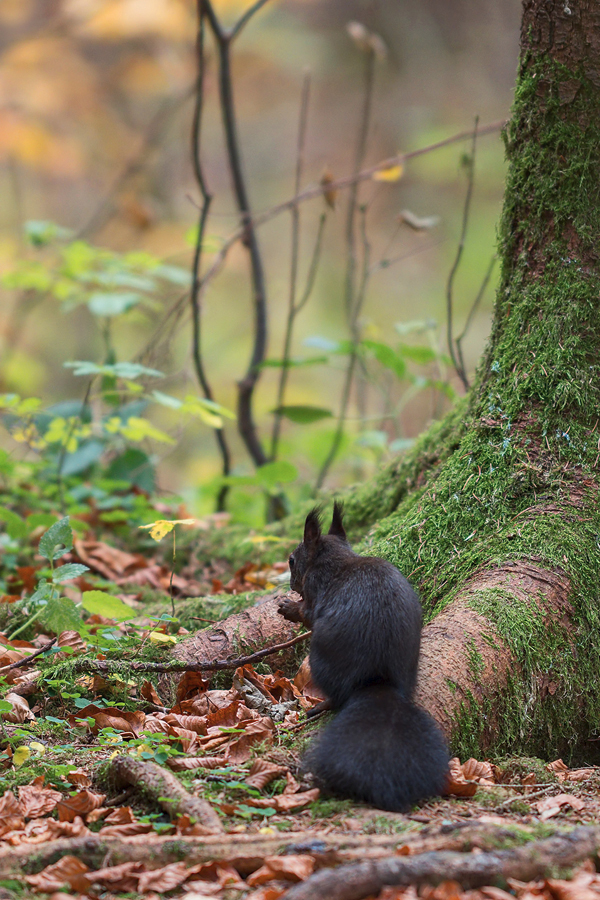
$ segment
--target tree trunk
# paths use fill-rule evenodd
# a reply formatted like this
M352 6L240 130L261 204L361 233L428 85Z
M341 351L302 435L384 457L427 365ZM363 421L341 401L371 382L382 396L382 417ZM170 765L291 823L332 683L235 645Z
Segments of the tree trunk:
M409 459L395 465L380 478L381 495L363 487L348 499L348 512L356 524L374 521L382 500L386 515L359 549L392 560L419 589L430 623L424 631L420 700L441 721L460 754L474 754L493 745L496 752L565 753L579 741L589 739L599 719L600 634L599 623L600 520L597 491L600 450L600 270L600 4L588 0L524 0L521 51L513 114L505 135L509 168L500 232L501 277L490 340L472 390L461 407L421 438Z

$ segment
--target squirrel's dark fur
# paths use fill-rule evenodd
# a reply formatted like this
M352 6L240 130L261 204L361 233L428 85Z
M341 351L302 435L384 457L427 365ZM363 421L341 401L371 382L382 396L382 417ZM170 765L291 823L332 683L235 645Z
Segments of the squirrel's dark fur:
M365 801L381 809L403 811L420 800L443 792L448 766L448 755L442 734L433 719L412 701L416 682L422 620L421 603L408 581L392 564L379 558L360 556L352 551L343 528L341 506L336 502L329 534L322 534L319 511L315 509L307 515L303 540L290 556L291 587L302 596L302 603L286 600L280 604L280 613L293 621L302 621L311 629L310 666L315 683L323 690L337 715L309 748L304 763L324 789L334 794Z

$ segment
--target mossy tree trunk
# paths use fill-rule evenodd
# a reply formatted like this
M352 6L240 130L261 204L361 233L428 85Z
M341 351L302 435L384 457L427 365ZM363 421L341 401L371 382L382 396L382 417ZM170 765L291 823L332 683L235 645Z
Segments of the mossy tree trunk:
M500 231L501 281L497 296L491 337L472 390L462 406L422 438L409 459L391 468L380 480L381 493L365 486L348 498L348 512L356 524L380 520L360 549L392 559L419 589L430 621L424 636L421 700L445 726L460 753L476 753L491 747L498 752L564 753L600 729L600 518L598 490L600 439L600 4L592 0L524 0L521 51L513 114L505 135L509 169Z

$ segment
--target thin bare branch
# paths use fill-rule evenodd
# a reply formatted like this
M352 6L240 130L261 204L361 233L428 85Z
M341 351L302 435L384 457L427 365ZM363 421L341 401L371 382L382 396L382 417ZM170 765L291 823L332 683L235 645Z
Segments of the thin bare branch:
M333 191L346 189L356 182L371 179L374 173L380 170L403 164L408 160L416 158L444 147L473 137L473 129L454 135L425 147L389 158L363 170L356 175L351 175L323 185L313 185L293 197L258 214L253 218L252 223L256 229L295 206L323 195L325 191ZM214 279L221 269L231 248L245 235L245 228L242 227L233 232L223 243L202 281L201 291L205 290L209 283ZM506 122L502 120L477 129L478 137L500 131Z
M464 364L462 349L462 342L469 330L475 313L479 306L484 295L491 277L497 257L493 255L486 271L484 278L467 317L463 330L459 336L455 340L456 347L462 371L466 373L466 368Z
M231 42L236 38L252 17L269 1L267 0L257 0L240 18L229 32L229 38Z
M270 455L271 460L276 460L282 421L281 409L284 403L285 394L289 372L289 363L295 318L297 313L296 302L298 270L300 243L300 213L299 206L292 207L290 283L288 301L288 310L282 359L273 424ZM303 168L308 112L310 95L310 73L306 72L302 86L296 155L296 163L294 187L294 194L297 195L300 191Z
M193 85L174 98L170 97L161 104L152 117L141 139L137 149L125 164L103 196L99 205L80 228L76 235L77 239L88 237L106 225L115 213L115 199L122 190L127 181L134 177L143 167L150 152L154 149L171 118L195 93Z
M374 49L369 49L365 54L365 64L363 106L361 112L356 148L354 170L355 179L350 187L348 202L346 225L346 236L347 262L345 284L345 305L348 324L351 325L353 314L352 308L354 304L356 259L355 219L357 208L359 181L357 177L364 166L371 115L373 95L376 56Z
M461 261L466 239L472 196L474 180L475 156L478 125L478 117L476 117L472 140L472 147L467 169L467 188L464 205L460 238L454 262L449 273L446 292L447 320L447 340L449 353L456 371L464 386L465 390L469 390L469 382L464 368L457 355L453 335L453 284L455 276Z
M327 213L323 212L320 217L318 228L306 282L305 289L296 307L296 314L301 311L308 301L313 289L320 260L324 232L327 219Z
M361 283L357 291L356 284L356 271L357 263L355 222L358 205L359 178L365 159L372 107L376 56L374 49L370 48L366 53L364 76L364 94L356 145L354 172L354 179L350 187L346 224L346 270L344 296L345 310L352 348L347 365L335 432L330 449L318 474L316 484L317 491L321 488L328 472L338 453L342 442L358 354L358 347L360 339L359 328L359 317L366 294L369 270L370 247L366 237L366 208L362 208L361 229L363 240L363 261Z
M255 465L261 466L268 460L258 436L252 410L253 391L260 375L265 356L267 340L267 308L266 285L261 255L250 207L242 166L234 104L230 57L231 35L224 31L215 14L210 0L200 0L201 9L205 10L217 45L219 64L219 80L220 104L228 156L229 167L232 178L234 195L241 217L241 235L250 257L254 312L254 343L248 368L245 375L238 383L238 430Z
M192 314L193 332L192 352L196 373L206 399L213 400L213 393L205 371L202 357L201 332L200 275L202 251L207 221L212 200L212 195L207 186L202 166L201 155L201 131L204 94L204 72L205 68L204 45L204 16L202 0L198 0L198 29L196 46L198 70L194 111L192 126L192 160L195 177L202 196L202 203L199 216L192 271L192 284L190 294L190 302ZM231 456L223 427L215 429L215 435L222 462L222 473L225 477L231 473ZM218 511L224 511L228 489L228 485L223 485L218 493L216 506Z

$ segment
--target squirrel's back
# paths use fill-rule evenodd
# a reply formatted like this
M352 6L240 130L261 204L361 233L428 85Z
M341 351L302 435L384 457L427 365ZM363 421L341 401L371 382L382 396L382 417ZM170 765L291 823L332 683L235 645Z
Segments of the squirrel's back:
M356 689L370 685L387 684L397 687L408 700L414 692L419 655L422 615L420 601L406 578L389 562L373 557L362 557L349 551L336 571L328 560L328 578L322 580L314 601L310 654L311 670L316 682L330 698L335 709L341 707ZM318 563L311 576L320 575Z

